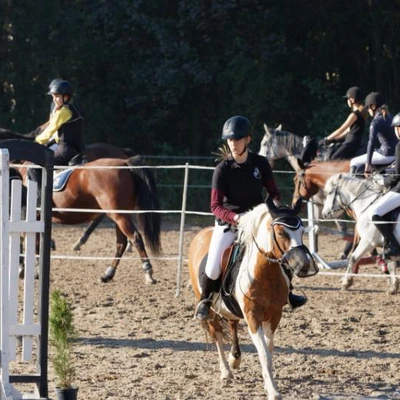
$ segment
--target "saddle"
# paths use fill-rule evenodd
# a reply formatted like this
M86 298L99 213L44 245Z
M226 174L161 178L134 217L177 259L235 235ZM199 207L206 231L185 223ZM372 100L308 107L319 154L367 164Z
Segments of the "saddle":
M65 187L71 174L74 169L73 168L69 169L63 170L55 174L53 180L53 191L57 192L62 191ZM84 164L87 162L86 156L84 154L80 153L76 155L69 161L68 165L70 166L74 166Z
M85 154L81 153L78 153L78 154L71 158L69 162L68 163L69 166L73 166L83 164L87 162L87 160Z
M242 260L245 248L236 241L232 246L228 247L224 252L221 259L221 266L222 272L220 277L217 282L217 286L219 289L218 293L221 297L224 303L231 313L240 318L244 318L242 312L238 303L233 295L240 264ZM208 253L201 262L199 270L199 276L200 282L205 272L205 268L207 261Z

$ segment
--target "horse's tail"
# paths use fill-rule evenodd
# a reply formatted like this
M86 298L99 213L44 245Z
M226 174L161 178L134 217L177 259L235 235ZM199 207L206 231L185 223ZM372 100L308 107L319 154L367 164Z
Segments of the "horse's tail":
M149 168L132 168L130 171L134 178L137 195L137 208L141 210L160 210L160 205L158 197L157 188L154 176L152 172ZM159 213L150 212L146 213L138 213L138 220L144 232L146 242L154 254L159 254L161 249L160 237L161 229L161 218ZM144 164L139 156L135 156L126 160L127 166L140 166Z

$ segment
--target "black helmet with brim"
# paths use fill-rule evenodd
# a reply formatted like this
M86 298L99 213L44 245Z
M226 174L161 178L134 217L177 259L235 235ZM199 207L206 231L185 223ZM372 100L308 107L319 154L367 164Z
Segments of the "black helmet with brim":
M246 117L240 116L233 116L226 121L223 127L222 136L222 140L233 139L239 140L248 136L252 136L253 130L252 126L250 122Z

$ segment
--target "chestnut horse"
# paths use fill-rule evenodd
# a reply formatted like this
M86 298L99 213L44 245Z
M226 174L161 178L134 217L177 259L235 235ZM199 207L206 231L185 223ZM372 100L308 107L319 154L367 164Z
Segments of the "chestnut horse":
M63 191L53 192L53 208L67 209L87 209L87 212L53 211L51 220L56 223L73 225L90 222L102 214L95 211L99 209L108 210L106 215L115 222L117 240L115 258L101 278L104 283L112 280L116 272L117 267L126 248L128 239L134 244L140 256L145 276L146 283L154 283L152 266L149 260L141 234L133 222L130 214L117 211L122 210L145 210L149 212L138 213L138 219L143 231L147 244L155 255L160 254L160 214L151 211L159 210L159 202L157 194L157 190L152 172L146 168L133 168L141 165L140 157L133 157L126 160L109 158L101 159L85 164L85 168L73 170ZM19 169L25 183L26 181L28 168L22 165ZM128 169L108 168L95 168L94 167L111 167L133 167Z
M231 295L236 300L242 315L230 311L220 294L215 294L209 320L204 323L207 330L216 343L222 380L233 378L231 368L239 368L241 353L238 341L237 328L240 318L244 318L247 324L249 333L258 353L260 359L265 390L269 399L281 399L272 372L273 337L282 316L282 310L288 299L290 280L284 270L289 269L299 276L307 276L312 268L317 272L316 267L308 250L303 244L302 239L304 229L301 220L297 215L301 208L301 198L293 209L285 207L277 208L270 199L266 204L261 204L240 218L239 229L239 243L244 247L243 255L238 262L237 278ZM201 290L199 282L204 271L204 260L207 254L212 233L212 228L208 227L199 232L190 244L188 259L191 283L197 299L199 299ZM232 338L232 345L228 362L224 354L223 339L223 327L228 322Z

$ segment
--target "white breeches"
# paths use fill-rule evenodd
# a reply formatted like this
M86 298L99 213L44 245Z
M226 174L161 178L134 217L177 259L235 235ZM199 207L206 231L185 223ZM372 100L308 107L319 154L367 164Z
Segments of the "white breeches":
M373 212L373 216L374 215L382 216L400 206L400 193L397 193L393 191L388 191L384 196L379 199L375 205Z
M380 165L389 164L395 160L395 156L385 156L381 154L378 152L374 151L372 156L371 163L373 165ZM350 167L361 167L367 163L367 154L364 154L357 157L351 159L350 163Z
M210 243L208 257L205 269L205 273L209 278L214 280L218 279L221 273L221 258L225 249L232 245L236 237L236 233L232 232L227 226L220 226L216 221L215 225Z

